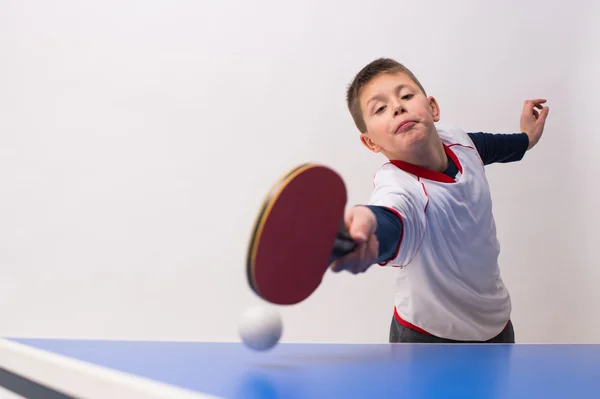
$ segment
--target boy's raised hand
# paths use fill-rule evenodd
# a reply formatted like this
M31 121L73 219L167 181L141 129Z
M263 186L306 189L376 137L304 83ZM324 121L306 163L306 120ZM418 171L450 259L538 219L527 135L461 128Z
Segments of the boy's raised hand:
M348 231L353 240L358 244L354 251L335 261L330 265L330 269L335 272L346 270L354 274L365 272L371 266L377 262L379 251L379 244L375 234L377 225L377 221L374 213L368 208L364 206L356 206L349 209L345 214L345 224Z
M537 144L543 133L546 119L549 112L549 107L541 105L546 102L546 99L535 99L531 100L525 100L520 121L520 127L521 131L527 134L529 138L529 143L528 150Z

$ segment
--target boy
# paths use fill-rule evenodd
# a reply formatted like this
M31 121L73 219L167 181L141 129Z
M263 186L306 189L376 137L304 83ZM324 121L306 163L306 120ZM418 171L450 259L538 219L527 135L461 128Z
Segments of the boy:
M364 146L371 151L385 155L388 160L377 172L374 179L374 190L368 205L355 206L346 212L345 221L351 235L359 244L356 250L331 265L333 271L365 272L374 263L400 268L397 283L399 290L396 296L389 341L429 343L475 342L514 343L514 330L510 320L511 300L500 276L498 261L499 250L489 188L483 166L496 162L512 162L520 160L540 139L549 110L543 99L525 101L520 123L522 133L512 134L466 133L455 127L435 125L440 119L440 108L434 97L427 97L425 90L410 70L394 60L382 58L367 65L357 74L347 91L347 103Z

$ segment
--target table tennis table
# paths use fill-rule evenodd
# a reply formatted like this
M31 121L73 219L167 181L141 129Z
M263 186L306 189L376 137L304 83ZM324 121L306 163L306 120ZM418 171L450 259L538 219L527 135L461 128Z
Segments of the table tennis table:
M600 398L600 345L568 344L484 344L355 344L281 343L268 352L254 352L237 342L169 342L69 339L23 339L7 338L0 341L0 386L18 396L35 399L98 398L157 399L243 398L247 399L366 398Z

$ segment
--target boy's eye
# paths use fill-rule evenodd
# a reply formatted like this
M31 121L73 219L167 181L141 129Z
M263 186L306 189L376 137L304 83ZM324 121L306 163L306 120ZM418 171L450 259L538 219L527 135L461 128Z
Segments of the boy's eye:
M409 94L405 95L401 98L404 100L408 100L412 98L413 96L413 94Z
M381 112L385 109L385 106L380 106L382 107L377 108L375 112L377 114Z

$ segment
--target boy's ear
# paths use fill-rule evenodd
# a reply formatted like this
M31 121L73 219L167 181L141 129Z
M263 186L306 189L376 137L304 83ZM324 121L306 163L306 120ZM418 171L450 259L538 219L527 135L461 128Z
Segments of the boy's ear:
M431 108L431 112L432 116L434 122L438 122L440 119L440 109L439 105L436 100L433 96L429 96L428 99Z
M381 146L372 141L370 137L369 138L368 133L361 133L360 135L360 139L364 146L368 148L369 150L373 152L378 153L382 150Z

